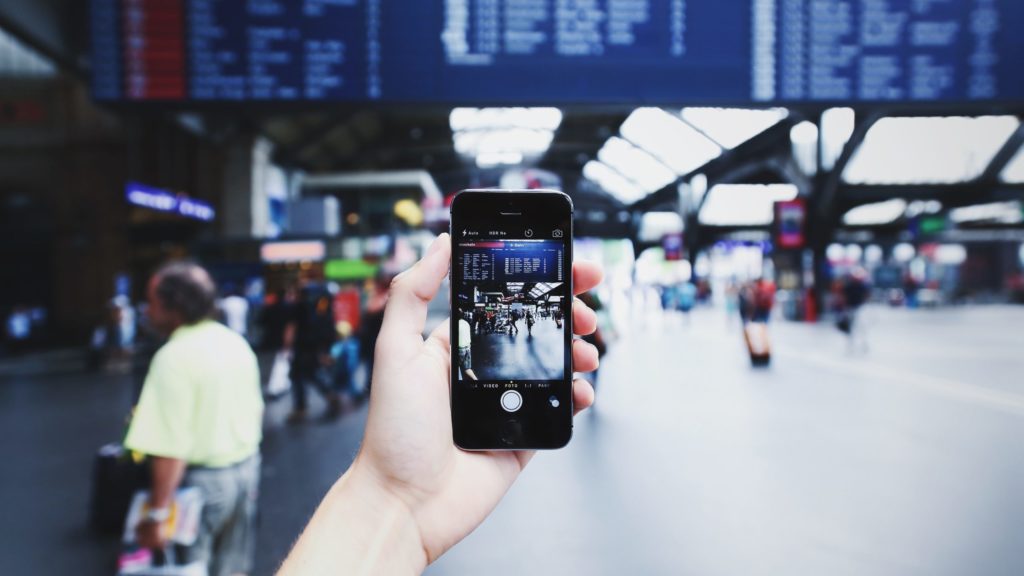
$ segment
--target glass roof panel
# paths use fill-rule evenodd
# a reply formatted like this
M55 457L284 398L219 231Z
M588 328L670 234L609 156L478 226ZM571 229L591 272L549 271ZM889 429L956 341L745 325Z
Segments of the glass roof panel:
M685 175L700 167L721 154L721 148L716 144L676 116L659 108L644 107L635 109L621 126L620 132L623 137L658 159L678 175Z
M774 219L774 202L794 200L798 194L797 186L790 184L720 184L712 187L698 216L700 222L707 225L728 226L758 226L771 224Z
M616 199L625 204L630 204L644 197L646 193L635 184L605 164L599 161L590 161L583 168L584 177L594 182Z
M650 154L618 137L610 137L597 154L599 160L611 167L637 184L647 193L653 192L673 182L677 177L675 173Z
M852 158L843 175L844 181L854 184L949 184L966 182L979 177L1019 124L1014 116L988 116L974 118L962 117L894 117L881 119L869 130L863 143Z
M683 109L681 113L684 120L697 128L723 147L731 149L736 147L773 126L788 116L788 111L784 108L762 109L719 108L689 107Z

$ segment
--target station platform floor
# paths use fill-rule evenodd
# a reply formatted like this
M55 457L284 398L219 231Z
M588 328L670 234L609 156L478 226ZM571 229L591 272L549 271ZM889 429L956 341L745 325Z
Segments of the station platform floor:
M603 362L594 410L577 418L573 441L565 450L538 455L487 522L426 571L433 576L472 574L642 574L1019 575L1024 568L1024 307L991 306L909 311L870 307L865 313L867 350L850 348L834 326L774 322L771 327L775 355L769 369L753 369L748 362L738 323L716 310L696 310L689 318L646 311L629 313ZM0 512L0 566L10 574L112 575L116 542L92 535L85 523L92 462L96 447L120 437L131 398L131 378L126 375L85 375L68 360L57 358L0 364ZM354 456L365 419L365 408L335 421L313 420L299 427L283 425L288 398L268 405L257 574L272 574L321 497Z
M518 331L475 334L471 345L474 371L480 380L503 380L508 379L541 380L561 378L564 372L564 361L563 346L564 332L552 318L540 318L529 331L525 318L517 323Z

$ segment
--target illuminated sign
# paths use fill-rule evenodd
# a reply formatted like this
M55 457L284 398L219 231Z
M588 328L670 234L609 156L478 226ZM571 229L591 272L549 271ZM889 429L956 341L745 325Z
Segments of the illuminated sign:
M378 266L361 260L347 259L338 259L334 260L329 260L325 263L324 274L325 277L332 280L357 280L371 278L377 274Z
M208 203L190 198L181 194L177 194L161 189L133 182L126 183L125 193L127 201L133 205L161 212L175 214L188 218L204 221L212 221L215 217L215 210Z
M268 263L279 263L313 261L320 261L324 259L326 252L325 244L321 241L291 241L289 242L274 242L266 243L261 246L261 261Z
M775 242L777 247L781 249L802 249L805 244L804 228L806 217L806 207L804 201L799 199L788 201L775 202L775 229L776 233Z

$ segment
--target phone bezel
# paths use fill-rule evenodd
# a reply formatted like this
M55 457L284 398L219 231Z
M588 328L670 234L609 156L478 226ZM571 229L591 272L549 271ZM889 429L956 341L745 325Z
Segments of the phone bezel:
M493 418L480 416L468 409L466 398L460 397L460 389L457 377L458 364L457 351L454 344L457 340L457 321L450 324L450 340L453 344L450 353L451 368L449 374L453 437L456 447L469 451L520 450L547 450L563 448L572 438L572 381L573 375L571 357L573 334L572 312L574 296L572 277L573 206L571 198L563 192L552 190L526 190L472 189L459 192L453 199L450 209L450 228L452 247L452 262L450 278L449 308L451 313L460 279L456 277L459 239L456 233L460 230L459 223L462 219L478 217L515 220L564 223L566 232L562 239L564 251L563 261L566 266L567 302L564 321L565 336L563 342L566 365L563 379L558 385L567 401L567 418L561 419L552 434L538 432L546 426L533 426L544 417L534 414L533 418L500 414ZM493 422L493 429L488 429L489 437L476 437L470 430ZM536 214L545 214L542 218L536 220ZM510 428L516 430L515 434L508 432Z

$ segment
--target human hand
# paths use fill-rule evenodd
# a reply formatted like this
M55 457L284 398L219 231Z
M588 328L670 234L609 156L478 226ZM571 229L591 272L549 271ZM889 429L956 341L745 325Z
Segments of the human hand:
M428 302L434 298L449 268L450 238L444 234L433 243L423 260L394 280L377 346L371 401L363 446L351 470L351 474L365 474L408 509L419 535L427 564L433 561L477 527L492 510L533 456L534 451L465 452L453 444L449 393L450 361L449 322L445 321L423 340ZM578 261L573 268L574 290L579 294L599 284L602 274L598 265ZM576 372L590 372L598 367L598 353L593 346L580 340L573 343L573 367ZM596 314L577 299L573 307L575 332L579 335L591 334L596 328ZM573 382L573 401L577 412L592 405L593 389L585 380Z
M154 520L148 519L143 519L136 527L135 533L136 541L140 548L157 549L161 549L165 547L166 543L163 532L164 532L162 524Z

